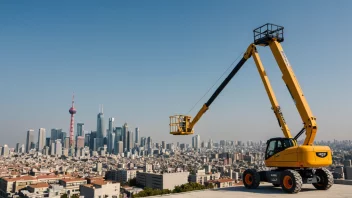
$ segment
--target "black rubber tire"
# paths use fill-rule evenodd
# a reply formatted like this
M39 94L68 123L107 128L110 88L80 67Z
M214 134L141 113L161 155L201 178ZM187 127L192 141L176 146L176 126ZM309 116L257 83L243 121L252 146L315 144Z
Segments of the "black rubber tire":
M280 187L282 185L278 184L273 184L274 187Z
M248 169L244 171L242 178L244 186L249 189L255 189L259 186L260 182L260 176L258 172L254 169ZM251 180L250 178L251 183L247 183L245 177L249 174L251 175Z
M320 179L321 180L317 183L313 183L313 185L316 189L321 190L327 190L333 185L334 181L332 173L327 169L325 168L320 168L322 169L317 169L315 173Z
M303 183L301 175L296 171L294 170L289 169L282 172L280 181L282 189L284 192L294 194L300 192L302 187L302 183ZM292 186L293 187L287 188L286 188L283 182L284 182L284 178L285 176L289 176L291 178Z

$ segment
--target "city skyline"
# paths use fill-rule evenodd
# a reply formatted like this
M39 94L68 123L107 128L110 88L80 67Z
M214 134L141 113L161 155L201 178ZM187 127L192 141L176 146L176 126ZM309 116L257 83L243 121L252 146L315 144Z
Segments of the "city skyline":
M41 2L17 4L12 2L0 2L0 17L2 21L2 29L0 38L2 59L0 76L1 82L0 91L5 96L1 98L0 107L5 113L0 116L0 135L5 138L0 140L0 145L6 144L15 145L17 138L25 139L25 132L31 128L35 129L44 128L48 130L55 127L61 128L69 135L69 119L67 108L70 104L69 96L75 91L75 105L79 111L75 116L75 121L85 123L85 128L93 131L96 127L96 116L98 103L105 104L105 118L114 117L119 126L126 122L133 128L140 127L143 132L162 140L171 139L176 142L191 142L191 136L177 137L169 135L169 115L188 113L191 108L253 40L252 29L268 22L285 26L285 40L282 45L299 81L317 122L318 128L316 140L349 139L350 122L339 117L348 117L352 109L349 100L352 94L343 88L350 83L352 68L346 64L351 39L346 39L345 32L352 30L350 19L352 15L349 11L352 2L338 3L329 2L318 4L314 2L299 1L283 3L280 10L262 15L264 9L270 10L275 1L261 2L240 2L224 1L215 3L210 1L145 2L141 2L138 6L131 2L72 2ZM203 137L209 138L215 135L220 139L245 139L266 140L274 136L283 136L273 113L253 60L249 60L236 77L228 85L195 127L195 132ZM288 91L281 79L281 75L268 49L258 48L284 116L293 135L302 129L302 123ZM213 89L189 114L194 117ZM57 8L70 7L63 12Z

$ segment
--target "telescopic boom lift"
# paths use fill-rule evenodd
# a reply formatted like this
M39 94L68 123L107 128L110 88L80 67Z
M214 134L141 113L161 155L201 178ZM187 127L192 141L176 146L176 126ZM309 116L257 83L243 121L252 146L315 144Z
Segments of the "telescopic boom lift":
M267 167L271 167L271 171L258 171L254 169L247 169L243 174L243 183L246 188L258 188L260 181L270 182L275 186L281 186L284 191L290 193L298 193L301 189L303 183L311 183L317 190L328 190L333 184L333 178L331 172L325 168L332 164L332 158L331 149L327 146L319 146L313 145L317 130L316 119L312 113L297 79L280 43L284 41L283 31L284 27L268 23L253 30L254 36L254 42L250 44L242 58L209 99L203 106L192 121L190 116L184 115L178 115L170 116L170 134L175 135L190 135L194 133L193 129L195 125L209 108L212 103L250 57L253 57L255 63L263 83L279 125L285 137L272 138L267 141L267 145L265 153L265 163ZM274 57L282 73L282 78L295 104L303 123L303 128L299 131L295 137L292 137L272 88L269 80L256 48L258 46L269 46ZM302 145L298 145L297 139L305 132L306 137Z

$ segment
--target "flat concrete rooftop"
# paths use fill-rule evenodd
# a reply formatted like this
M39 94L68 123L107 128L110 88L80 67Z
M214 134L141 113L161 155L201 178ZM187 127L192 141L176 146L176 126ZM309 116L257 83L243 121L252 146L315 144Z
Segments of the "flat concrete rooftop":
M312 185L308 184L304 184L301 191L297 194L290 194L284 193L280 187L273 187L270 183L261 184L257 189L247 189L242 186L238 186L213 190L209 190L190 192L175 194L171 194L162 197L171 198L227 198L240 197L246 198L253 197L258 198L271 197L269 198L276 197L283 197L310 198L317 197L322 198L327 197L331 198L332 197L341 198L343 197L348 198L352 198L352 186L348 185L334 184L329 190L325 191L316 190Z

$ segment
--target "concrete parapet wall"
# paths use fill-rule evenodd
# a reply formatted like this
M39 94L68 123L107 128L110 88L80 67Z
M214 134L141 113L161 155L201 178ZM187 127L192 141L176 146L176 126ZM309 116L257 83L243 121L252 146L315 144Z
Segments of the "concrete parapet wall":
M348 185L352 185L352 180L347 180L335 179L334 182L334 184L339 184Z

